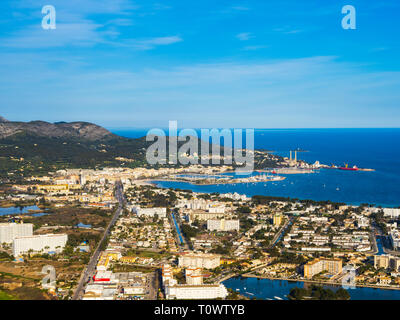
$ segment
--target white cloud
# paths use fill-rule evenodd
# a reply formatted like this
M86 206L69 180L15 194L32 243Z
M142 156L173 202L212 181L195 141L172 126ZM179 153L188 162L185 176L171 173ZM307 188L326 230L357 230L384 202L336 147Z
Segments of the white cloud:
M253 33L247 32L242 32L244 33L240 33L236 35L236 39L237 38L242 41L246 41L252 38L253 38L255 37L251 34Z
M139 50L149 50L153 49L158 46L162 46L174 44L183 41L182 37L176 36L169 36L165 37L158 37L150 39L142 40L134 40L129 43L127 43L127 46L129 46Z

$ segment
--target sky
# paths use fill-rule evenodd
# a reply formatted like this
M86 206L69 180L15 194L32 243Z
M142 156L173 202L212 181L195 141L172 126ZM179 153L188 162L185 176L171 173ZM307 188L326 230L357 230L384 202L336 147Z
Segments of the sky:
M400 18L400 1L396 0L309 0L305 1L291 0L204 0L200 1L176 0L45 0L1 0L0 5L0 116L15 121L45 120L50 122L63 121L88 121L110 128L167 127L170 120L177 120L179 128L311 128L400 127ZM51 4L56 10L56 29L42 29L42 8ZM356 29L342 29L342 8L351 4L356 10Z

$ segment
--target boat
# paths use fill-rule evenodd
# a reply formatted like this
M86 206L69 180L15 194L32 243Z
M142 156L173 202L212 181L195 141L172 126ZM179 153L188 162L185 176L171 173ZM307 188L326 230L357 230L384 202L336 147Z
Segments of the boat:
M249 292L245 292L245 293L250 295L254 295L254 294Z
M275 296L273 297L278 300L284 300L282 298Z
M348 164L347 165L346 163L344 167L338 167L339 170L356 171L358 171L359 170L357 166L349 167Z

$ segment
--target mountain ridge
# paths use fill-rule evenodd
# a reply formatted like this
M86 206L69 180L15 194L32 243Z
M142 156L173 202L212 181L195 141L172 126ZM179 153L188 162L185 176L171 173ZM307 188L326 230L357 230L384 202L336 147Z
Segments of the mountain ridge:
M11 137L17 134L25 133L31 135L35 135L39 137L56 138L66 138L90 141L98 141L110 139L116 139L121 138L102 127L92 123L82 121L70 122L62 122L52 123L39 120L27 122L9 121L0 116L0 139L3 139Z

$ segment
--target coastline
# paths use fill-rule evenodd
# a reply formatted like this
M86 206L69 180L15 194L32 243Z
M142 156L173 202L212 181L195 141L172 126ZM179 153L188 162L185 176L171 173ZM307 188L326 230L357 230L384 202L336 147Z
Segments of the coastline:
M281 177L281 179L270 180L256 181L250 181L246 182L240 181L232 181L230 182L222 181L219 183L195 183L195 182L178 179L162 179L164 178L153 180L146 180L147 183L148 181L148 184L157 185L153 182L155 181L172 182L187 183L196 186L208 186L229 185L242 184L263 183L279 181L282 181L286 179L286 177Z
M272 280L277 280L293 282L298 282L311 283L323 285L336 286L342 286L342 284L341 283L325 281L312 280L302 279L279 278L275 277L263 276L254 275L250 273L246 273L239 276L246 278L252 278ZM361 287L377 289L390 290L400 290L400 285L399 287L385 286L374 285L356 284L355 287L358 287L363 288ZM235 277L235 275L223 280L225 281L231 278Z

